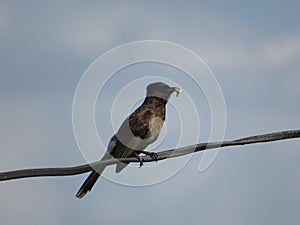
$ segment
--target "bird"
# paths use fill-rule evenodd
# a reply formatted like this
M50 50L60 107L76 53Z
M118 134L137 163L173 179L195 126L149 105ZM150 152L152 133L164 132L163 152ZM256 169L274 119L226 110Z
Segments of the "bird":
M136 157L140 163L140 168L143 164L142 158L140 154L150 155L152 159L157 161L157 153L145 151L146 147L156 141L163 126L166 116L166 105L172 93L176 92L177 97L181 91L181 89L177 87L172 87L162 82L156 82L148 85L146 89L146 96L143 102L132 114L127 117L121 125L116 134L112 136L108 145L106 152L101 160L106 160L116 158L123 158ZM104 170L106 166L103 166L91 172L76 194L76 197L80 199L84 197L92 188ZM121 172L130 162L123 162L119 161L116 165L116 173Z

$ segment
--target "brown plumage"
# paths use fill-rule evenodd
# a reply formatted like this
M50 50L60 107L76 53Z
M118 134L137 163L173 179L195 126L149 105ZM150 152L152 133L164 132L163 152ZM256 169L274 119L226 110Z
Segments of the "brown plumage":
M157 156L155 153L143 151L146 147L157 139L165 121L166 113L166 105L170 96L174 91L178 94L181 90L178 88L172 87L160 82L154 83L147 86L147 92L146 97L142 105L138 108L123 122L118 131L110 140L107 151L101 160L104 160L113 158L119 158L138 157L142 166L142 162L139 154L143 153L149 155L155 160ZM75 197L81 198L89 191L90 191L97 180L106 167L103 166L90 174L77 193ZM116 171L117 173L124 169L129 163L118 162L116 166Z

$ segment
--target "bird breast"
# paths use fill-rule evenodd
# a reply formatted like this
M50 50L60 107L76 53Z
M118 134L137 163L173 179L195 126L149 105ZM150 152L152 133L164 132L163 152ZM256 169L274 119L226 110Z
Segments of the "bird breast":
M155 118L151 118L149 122L149 137L148 135L147 139L149 143L149 144L154 142L155 141L156 141L159 136L159 134L163 126L164 120L162 118L158 117L153 117Z

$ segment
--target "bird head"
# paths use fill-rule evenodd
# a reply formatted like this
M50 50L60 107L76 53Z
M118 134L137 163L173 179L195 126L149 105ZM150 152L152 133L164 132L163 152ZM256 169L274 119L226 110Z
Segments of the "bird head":
M147 86L147 97L148 97L152 96L161 98L165 100L168 100L172 93L176 91L177 97L181 91L181 89L177 87L171 87L164 83L160 82L155 82L157 83L152 83Z

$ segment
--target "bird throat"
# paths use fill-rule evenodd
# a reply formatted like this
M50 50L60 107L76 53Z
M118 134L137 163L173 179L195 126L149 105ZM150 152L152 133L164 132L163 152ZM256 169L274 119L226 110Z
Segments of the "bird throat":
M147 97L146 97L143 103L143 106L145 103L149 107L153 108L157 115L155 115L165 120L165 109L167 101L168 100L155 96L149 96Z
M145 99L143 104L148 104L161 105L165 107L165 106L167 102L167 100L156 96L147 96Z

